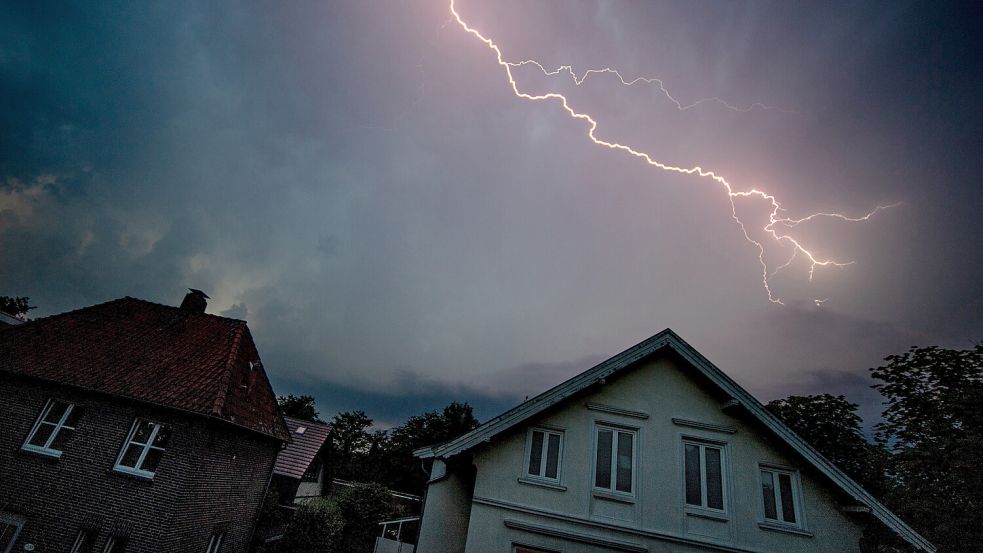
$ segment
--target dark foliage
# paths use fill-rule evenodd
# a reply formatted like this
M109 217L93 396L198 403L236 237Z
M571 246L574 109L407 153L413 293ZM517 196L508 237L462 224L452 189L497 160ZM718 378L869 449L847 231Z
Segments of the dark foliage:
M297 396L290 394L286 396L278 396L277 399L281 412L285 416L313 422L322 422L316 409L315 401L312 396L304 395Z
M334 497L338 511L344 523L339 544L339 551L371 551L380 530L379 523L400 516L400 511L386 488L380 484L370 483L362 483L343 490Z
M29 306L29 297L20 297L0 296L0 311L16 317L25 317L29 310L34 309L36 306Z
M895 511L937 545L940 553L959 553L978 552L983 541L983 526L978 522L979 511L983 504L983 395L983 344L969 350L953 350L936 347L912 348L905 354L886 357L887 365L870 370L872 375L879 383L874 385L886 399L885 421L878 426L879 437L892 448L888 471L896 485L888 501Z
M856 413L858 406L850 402L843 396L822 395L792 396L767 403L766 408L777 416L825 457L876 496L882 497L887 488L885 472L888 452L880 442L871 443L863 435L861 417Z
M409 418L405 424L392 429L388 446L389 466L393 469L388 484L395 489L415 494L422 494L427 477L421 468L419 460L413 456L413 449L445 442L472 430L478 426L478 420L474 417L472 407L466 403L453 402L444 408L441 412L433 411Z
M374 422L362 411L352 411L338 413L331 421L332 427L331 436L333 452L334 475L341 479L361 481L375 480L369 472L375 466L365 462L368 452L378 439L369 429Z
M338 507L331 499L319 498L310 501L300 506L293 515L282 538L277 544L275 549L277 553L347 553L354 550L348 549L342 545L344 541L343 533L346 523Z

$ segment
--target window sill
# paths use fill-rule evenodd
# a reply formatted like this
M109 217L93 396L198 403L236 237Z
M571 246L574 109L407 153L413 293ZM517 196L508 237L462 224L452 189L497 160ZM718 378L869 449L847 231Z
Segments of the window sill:
M725 523L730 521L730 517L725 513L706 510L690 506L687 506L684 511L686 516L706 519Z
M758 522L758 526L763 530L785 533L811 538L815 535L810 532L794 526L773 522Z
M636 500L633 496L618 494L616 493L598 490L593 490L591 495L595 498L604 500L629 504L635 504Z
M116 475L148 483L152 483L154 478L153 474L148 475L145 473L138 472L117 467L113 467L109 472Z
M63 452L56 452L52 450L47 450L40 448L22 447L15 451L21 455L45 459L52 462L60 460Z
M518 483L551 489L561 491L566 491L567 487L554 482L525 477L520 477L517 479Z

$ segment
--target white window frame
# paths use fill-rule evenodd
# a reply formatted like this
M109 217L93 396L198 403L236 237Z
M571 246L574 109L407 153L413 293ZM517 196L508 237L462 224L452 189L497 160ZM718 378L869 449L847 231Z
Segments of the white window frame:
M91 540L88 544L89 546L93 545L95 535L88 529L83 528L80 529L74 542L70 550L70 553L82 553L83 551L82 547L86 544L86 539Z
M225 537L226 533L221 531L216 531L211 535L206 553L219 553Z
M760 494L759 498L761 521L766 524L799 529L805 528L802 501L802 495L799 474L795 469L766 464L759 464L758 478ZM789 475L790 481L795 522L788 522L784 520L784 513L781 501L781 493L778 475ZM763 475L764 471L773 474L773 490L776 508L777 519L767 518L764 503L764 488Z
M725 515L729 512L728 469L727 443L685 436L681 439L682 498L684 507L688 510L703 511L716 514ZM687 445L699 446L701 506L688 503L686 497L686 462L685 453ZM721 461L720 465L722 501L722 509L708 506L708 492L706 466L706 448L719 449Z
M76 407L75 403L49 398L20 449L57 458L62 457L63 450L54 449L50 447L60 432L64 430L74 431L76 427L67 425L66 422L72 412ZM52 426L53 424L44 420L56 403L62 403L68 406L57 423L54 424L54 429L43 446L38 446L30 443L42 425Z
M593 491L608 495L619 496L627 498L635 498L637 486L639 440L639 430L635 428L597 421L594 425L593 438L592 442L593 446L592 460L590 474L591 487ZM617 490L617 450L619 441L618 432L632 434L631 492ZM610 488L596 486L596 473L598 460L597 456L598 448L598 436L601 431L609 431L613 432L612 442L610 476L611 474Z
M524 477L537 480L558 484L560 483L562 475L564 440L564 431L556 428L540 427L533 427L528 430L522 472ZM559 447L557 461L557 474L555 478L546 476L546 468L547 464L549 439L550 435L555 435L559 437ZM542 432L544 437L541 449L541 474L534 474L529 472L529 465L531 460L533 439L534 432Z
M20 533L26 523L26 519L22 516L16 515L9 513L0 512L0 524L12 526L14 527L14 531L7 545L1 553L11 553Z
M102 553L119 553L116 547L120 544L121 540L123 548L127 547L125 537L114 535L110 535L107 540L102 550Z
M152 479L155 475L156 471L151 471L140 469L148 453L152 448L163 452L167 449L152 445L162 427L167 425L152 420L138 417L134 421L114 464L113 470L128 474ZM126 452L129 448L131 444L140 445L143 447L135 467L124 466L120 464ZM139 425L142 421L153 425L152 431L145 444L133 441Z

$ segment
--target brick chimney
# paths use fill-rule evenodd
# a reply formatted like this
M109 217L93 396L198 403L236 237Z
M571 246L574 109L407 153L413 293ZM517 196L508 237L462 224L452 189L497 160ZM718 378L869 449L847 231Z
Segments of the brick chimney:
M180 309L195 313L204 313L207 305L208 296L200 290L189 288L189 292L184 298L180 306Z

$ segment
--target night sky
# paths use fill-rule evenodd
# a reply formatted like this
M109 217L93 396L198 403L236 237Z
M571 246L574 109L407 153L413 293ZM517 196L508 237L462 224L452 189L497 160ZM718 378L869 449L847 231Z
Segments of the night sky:
M983 4L924 2L460 2L457 9L468 24L495 41L507 61L538 60L544 67L617 68L625 78L656 77L682 106L714 96L741 110L711 100L681 111L656 84L621 85L612 74L594 74L577 87L565 72L548 78L531 65L513 69L519 87L532 94L558 92L598 122L597 137L630 145L668 164L714 170L739 190L758 188L776 196L794 220L821 211L860 217L879 205L900 204L859 223L822 217L791 229L818 254L854 265L816 268L813 280L801 256L769 281L784 305L769 302L756 250L732 218L727 193L707 178L669 173L587 140L587 124L571 118L557 102L516 98L493 51L453 21L447 2L74 2L0 2L0 294L30 296L40 317L127 295L176 306L189 286L211 295L209 312L247 320L278 393L313 393L324 415L361 408L384 426L455 400L471 402L482 421L669 326L763 401L795 393L845 393L869 420L879 411L866 369L914 344L967 348L983 338L983 108ZM737 203L752 236L762 237L763 203ZM763 237L770 269L782 264L792 251Z

